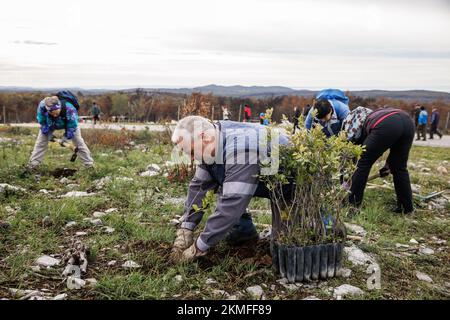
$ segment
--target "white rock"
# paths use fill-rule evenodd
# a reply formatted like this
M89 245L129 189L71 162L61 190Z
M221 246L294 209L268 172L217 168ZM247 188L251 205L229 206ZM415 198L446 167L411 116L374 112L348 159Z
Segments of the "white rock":
M435 253L433 249L425 247L419 249L419 253L423 254L424 255L431 255Z
M78 236L85 236L89 233L85 232L76 232L75 235Z
M154 164L149 164L151 165L147 166L147 170L151 171L155 171L157 172L161 170L162 169L158 166L160 165Z
M87 285L91 286L92 287L93 287L99 282L94 278L89 278L85 280Z
M183 277L180 275L176 275L174 278L176 282L182 282L183 281Z
M448 173L447 169L443 166L440 166L436 169L437 171L440 175L447 175Z
M352 270L347 268L341 268L338 275L341 277L345 278L349 278L351 276L352 272Z
M109 267L115 266L117 263L117 261L116 260L112 260L108 262L107 265Z
M62 293L64 294L60 294L54 297L53 300L66 300L68 296L66 293Z
M107 215L107 213L105 212L96 211L93 213L93 217L96 218L101 218Z
M373 264L375 261L371 256L365 253L360 249L354 245L350 247L345 247L344 250L347 255L349 261L354 265L362 265Z
M272 229L273 228L269 227L263 230L263 231L259 233L259 238L260 240L269 239L271 237L272 233Z
M70 277L67 278L67 288L70 290L78 290L82 288L86 285L86 281L82 279L75 277L70 276Z
M76 184L69 184L65 186L67 187L65 188L72 190L77 188L78 187L80 186Z
M95 193L89 193L82 191L71 191L65 194L60 196L60 198L69 198L86 197L95 195Z
M62 184L69 184L67 183L71 182L68 178L64 177L62 178L61 178L59 182Z
M141 175L139 176L144 177L150 177L158 175L160 173L153 171L145 171L139 174Z
M41 270L40 266L31 266L31 270L35 272L39 272Z
M77 222L73 221L71 221L67 223L64 228L67 229L71 228L77 225Z
M208 278L205 282L206 285L210 285L217 284L217 281L211 278Z
M410 239L409 243L416 245L420 244L419 243L418 241L412 238L413 239Z
M367 233L364 228L358 225L354 224L345 223L345 227L351 231L353 233L360 236L365 237Z
M131 260L127 260L129 261L124 262L122 265L123 268L128 269L134 269L142 267L137 263Z
M93 225L96 226L101 226L103 224L101 220L102 219L94 219L88 218L84 218L83 221L87 221Z
M60 261L60 260L47 255L46 255L39 257L35 262L37 265L45 267L51 267L59 265Z
M322 300L320 299L315 296L306 296L308 297L301 299L304 300Z
M170 224L175 226L180 224L180 221L177 219L171 219L170 222Z
M351 285L345 284L334 289L333 296L335 298L339 300L346 296L355 296L362 295L365 293L359 288Z
M108 214L118 211L118 209L116 208L111 208L104 211L106 212L104 213Z
M252 296L252 297L256 299L260 299L263 296L264 292L261 286L257 285L256 286L248 287L246 290L246 292Z
M416 274L416 276L419 280L424 281L430 283L434 282L433 281L431 277L424 273L417 271Z
M108 234L111 234L115 232L115 229L111 227L104 227L104 232Z
M422 169L421 167L421 172L431 172L431 169L427 167L423 167Z
M49 194L49 191L45 189L41 189L40 188L39 193L46 194L46 195Z
M107 176L105 177L100 179L93 182L95 186L96 189L102 189L108 185L108 184L112 182L112 181L111 177Z
M11 185L5 183L1 183L0 186L0 193L2 193L6 191L9 192L26 192L26 189L19 187Z
M413 193L418 194L420 193L421 186L420 186L416 184L411 184L411 189Z
M395 244L396 248L408 248L411 246L408 245L397 243Z

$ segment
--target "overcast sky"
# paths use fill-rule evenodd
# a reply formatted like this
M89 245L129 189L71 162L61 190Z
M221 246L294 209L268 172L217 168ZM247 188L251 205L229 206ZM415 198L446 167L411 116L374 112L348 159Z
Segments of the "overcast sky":
M120 1L80 0L76 1L56 0L3 0L0 15L0 86L66 87L71 86L90 88L123 87L191 87L209 84L232 85L281 85L296 88L317 89L327 87L346 89L425 89L450 91L450 0L410 1L381 1L271 0L156 0L152 1L132 0Z

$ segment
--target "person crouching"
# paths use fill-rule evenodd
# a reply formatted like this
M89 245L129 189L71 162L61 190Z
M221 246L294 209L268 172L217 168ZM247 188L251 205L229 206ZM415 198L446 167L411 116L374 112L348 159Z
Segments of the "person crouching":
M50 96L52 97L47 97L40 102L37 109L37 120L40 125L40 129L33 151L29 160L28 167L30 169L36 169L42 162L48 147L48 143L53 140L53 133L57 130L65 130L62 140L62 142L72 141L76 148L78 148L78 155L82 162L87 167L93 167L94 161L91 156L91 153L81 135L80 129L78 125L78 114L76 108L69 102L65 100L65 112L62 112L62 104L57 96Z

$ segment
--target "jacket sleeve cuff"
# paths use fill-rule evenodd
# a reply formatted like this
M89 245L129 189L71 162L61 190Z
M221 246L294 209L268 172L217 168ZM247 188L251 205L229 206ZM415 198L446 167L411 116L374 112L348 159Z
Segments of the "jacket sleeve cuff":
M206 243L201 240L201 236L199 236L196 242L196 245L199 250L203 252L209 251L207 250L211 247L206 244Z
M196 224L192 222L182 222L181 226L180 226L181 228L191 230L191 231L195 229L196 228Z

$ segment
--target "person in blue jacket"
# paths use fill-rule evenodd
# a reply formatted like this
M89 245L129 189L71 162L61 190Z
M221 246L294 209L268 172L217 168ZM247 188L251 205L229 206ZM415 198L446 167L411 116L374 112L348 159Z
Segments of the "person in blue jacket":
M317 122L323 126L323 130L327 137L330 137L337 134L341 131L343 122L349 113L350 111L348 104L349 104L349 99L341 90L335 89L325 89L318 93L313 106L309 111L305 121L305 126L309 131Z
M70 102L66 102L66 114L64 119L61 115L61 103L57 96L50 97L47 97L40 102L37 109L37 120L40 125L40 130L32 153L27 168L34 169L40 165L43 160L48 147L48 143L53 140L53 133L57 130L64 130L63 142L71 140L78 150L77 153L84 165L88 167L92 167L94 163L89 150L81 135L80 129L78 125L78 114L76 109Z
M421 110L419 114L418 121L417 139L415 140L420 140L421 135L424 142L425 140L426 142L426 134L428 118L428 114L424 106L421 106L420 109Z

